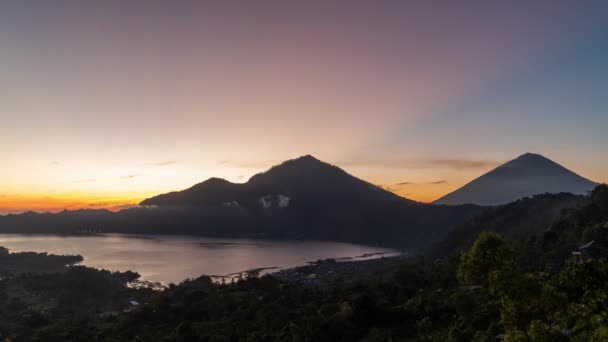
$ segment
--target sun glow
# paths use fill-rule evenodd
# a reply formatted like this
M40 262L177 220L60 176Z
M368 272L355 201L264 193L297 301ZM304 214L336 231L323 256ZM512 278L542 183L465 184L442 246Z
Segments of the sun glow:
M0 198L0 214L17 213L26 211L45 212L56 212L64 210L91 209L106 209L116 211L137 205L142 200L156 193L126 194L122 196L109 196L89 194L81 194L71 193L69 194L54 194L53 196L35 195L2 195Z

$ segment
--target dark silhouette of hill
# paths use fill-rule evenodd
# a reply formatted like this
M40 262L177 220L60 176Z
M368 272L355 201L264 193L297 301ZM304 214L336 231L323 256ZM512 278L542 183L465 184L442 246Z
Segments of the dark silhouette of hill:
M143 201L140 205L190 205L215 206L232 201L236 198L241 185L232 183L220 178L211 178L186 190L177 192L173 192L157 196Z
M456 206L440 206L420 203L400 197L379 187L352 176L339 168L320 161L311 156L306 156L287 161L253 177L245 184L235 184L224 180L213 178L182 191L164 194L142 201L142 206L113 213L105 211L78 211L53 214L29 214L0 217L0 232L33 233L71 233L81 230L146 234L188 234L221 237L251 237L275 239L306 239L339 241L396 247L419 248L444 238L448 231L482 211L482 207L472 205Z
M495 232L510 240L524 241L532 236L540 234L551 226L564 210L577 207L583 203L587 197L568 193L561 193L557 194L542 194L524 198L507 204L486 209L483 213L450 231L446 239L434 245L430 250L429 258L455 256L471 247L481 232L486 231Z
M527 196L546 193L559 193L563 192L582 195L586 194L598 184L580 176L558 164L538 154L526 153L513 160L506 163L474 180L457 190L435 201L436 204L458 205L456 204L497 205L505 204Z
M605 254L608 243L608 185L602 184L594 188L587 197L566 193L537 195L531 198L525 198L505 205L489 208L483 213L475 217L451 231L446 239L433 245L425 256L426 260L433 260L439 257L448 258L454 257L471 247L479 234L484 231L494 232L507 239L515 242L526 261L526 268L539 270L545 267L554 268L561 268L565 260L572 257L572 252L577 250L580 246L594 242Z

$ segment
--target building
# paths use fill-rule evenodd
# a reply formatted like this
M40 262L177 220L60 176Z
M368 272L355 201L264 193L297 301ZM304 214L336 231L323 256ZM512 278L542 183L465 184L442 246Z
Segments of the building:
M593 240L581 246L575 251L571 252L574 258L577 262L582 262L586 260L593 260L604 257L608 257L608 248L600 241Z

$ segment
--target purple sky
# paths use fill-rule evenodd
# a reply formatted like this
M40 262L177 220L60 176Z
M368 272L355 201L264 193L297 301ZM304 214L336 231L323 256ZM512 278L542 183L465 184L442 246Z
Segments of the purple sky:
M0 150L6 166L0 169L0 212L18 209L124 205L155 193L184 188L214 175L238 182L284 159L310 154L343 167L353 174L414 199L429 201L455 189L498 164L526 152L538 152L593 180L608 183L606 151L608 120L608 4L604 1L305 1L223 2L180 1L107 1L85 4L80 1L32 2L0 3Z

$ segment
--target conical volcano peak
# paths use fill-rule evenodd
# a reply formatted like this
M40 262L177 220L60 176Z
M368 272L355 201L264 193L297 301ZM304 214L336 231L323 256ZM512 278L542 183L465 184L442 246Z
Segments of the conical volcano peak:
M328 180L334 177L341 176L349 176L342 170L337 167L322 161L310 155L306 155L293 159L287 160L279 164L272 167L265 172L255 175L250 179L249 183L265 182L270 181L275 182L279 181L288 183L300 181L304 179L321 179Z
M320 160L309 154L306 155L302 156L293 159L287 160L276 166L274 167L279 167L282 165L330 165Z
M499 166L496 170L513 167L522 168L530 168L547 166L552 165L559 165L542 155L533 153L525 153L512 160L509 161Z
M517 159L524 160L536 160L540 159L545 160L549 159L540 154L527 152L528 153L525 153L516 158L517 161Z
M515 162L530 163L539 163L541 162L555 164L553 161L546 157L540 154L532 153L526 153L521 155L507 164Z
M438 204L463 204L496 205L504 204L521 198L544 193L558 193L563 192L577 194L585 194L596 186L597 184L576 174L557 163L539 154L525 153L470 182L461 188L434 202Z
M272 167L267 171L263 173L257 175L252 178L253 180L258 176L264 175L281 174L288 173L292 175L301 173L320 172L327 170L331 170L335 171L338 168L330 164L324 162L316 158L311 155L306 155L293 159L287 160L279 164Z
M322 162L317 158L316 158L310 154L305 154L307 155L304 155L294 159L293 160L307 161L311 161Z

